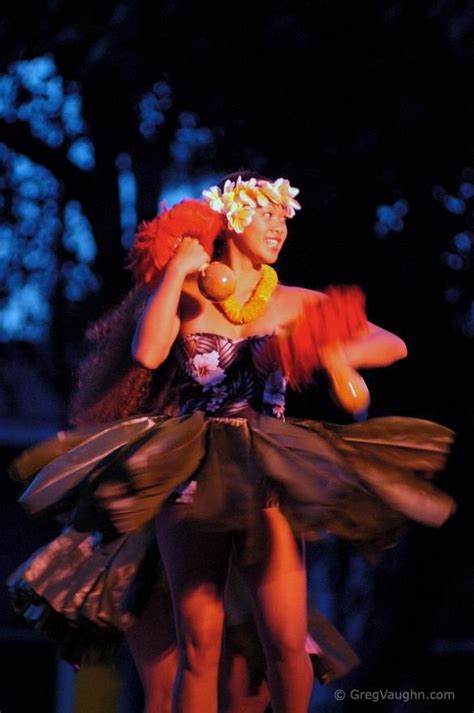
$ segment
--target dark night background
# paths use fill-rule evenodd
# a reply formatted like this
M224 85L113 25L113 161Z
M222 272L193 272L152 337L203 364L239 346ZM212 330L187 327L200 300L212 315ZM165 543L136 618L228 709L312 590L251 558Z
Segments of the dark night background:
M171 204L183 182L195 193L228 172L245 166L298 185L303 209L289 225L290 235L278 270L282 281L319 289L330 283L359 283L366 292L369 318L403 337L409 346L409 358L389 369L364 373L372 393L371 415L400 414L437 420L459 432L453 456L440 484L460 502L456 516L438 532L413 525L400 545L375 570L342 543L331 541L310 550L311 595L356 648L363 662L357 671L331 687L316 687L313 709L325 713L370 710L395 713L472 710L472 584L467 502L471 476L472 390L471 360L474 312L470 266L474 236L474 101L472 92L474 4L458 0L332 2L328 0L246 3L108 0L78 4L59 0L8 2L0 19L0 340L0 432L3 466L21 449L66 425L66 406L86 324L121 297L132 284L123 264L136 220L153 218L162 197ZM93 711L92 704L67 702L68 676L57 664L52 647L22 626L2 593L0 603L0 707L1 713ZM1 579L55 532L55 526L30 522L15 502L20 489L5 476L0 479L3 544ZM351 701L350 690L455 691L456 701ZM322 386L290 400L290 412L338 421L347 418L333 405ZM129 684L120 704L121 713L140 710L139 696ZM345 702L334 701L335 689L346 691Z

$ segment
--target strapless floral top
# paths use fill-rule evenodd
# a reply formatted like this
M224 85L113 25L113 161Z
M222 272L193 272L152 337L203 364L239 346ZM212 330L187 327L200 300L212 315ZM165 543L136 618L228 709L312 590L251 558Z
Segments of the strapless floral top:
M179 372L179 408L181 416L201 409L211 416L231 416L251 410L278 418L284 419L286 386L287 380L273 362L269 361L265 345L271 335L256 336L234 339L211 333L194 333L178 337L175 343L174 350Z

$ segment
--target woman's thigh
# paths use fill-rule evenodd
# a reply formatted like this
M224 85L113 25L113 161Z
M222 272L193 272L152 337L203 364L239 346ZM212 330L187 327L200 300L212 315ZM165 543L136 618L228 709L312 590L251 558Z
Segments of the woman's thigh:
M170 594L168 590L160 586L154 590L147 605L138 622L125 633L126 639L139 673L142 682L146 683L145 678L161 680L171 678L171 683L174 679L177 658L176 649L176 635Z
M294 534L287 520L278 507L264 509L257 531L236 545L236 559L241 561L240 570L251 594L255 616L264 647L268 649L285 647L296 650L304 646L307 631L306 574L304 555L304 544ZM260 560L251 564L246 564L246 551L249 547L255 552L255 541L261 546L262 555Z
M221 629L223 621L223 597L228 570L232 539L230 535L205 531L188 520L188 506L184 504L170 504L165 506L156 521L156 531L158 544L169 584L173 603L178 639L186 632Z

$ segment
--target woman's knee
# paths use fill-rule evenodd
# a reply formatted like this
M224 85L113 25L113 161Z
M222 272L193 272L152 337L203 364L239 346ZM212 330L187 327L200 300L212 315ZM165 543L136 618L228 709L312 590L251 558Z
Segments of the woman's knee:
M262 634L262 642L266 655L267 660L287 660L299 656L305 652L305 636L304 632L300 631L300 627L294 628L290 626L286 627L279 627L277 630L267 631Z
M178 645L181 659L185 667L192 670L211 669L218 669L221 653L224 621L223 610L221 606L211 606L194 613L193 617L181 616L180 619L178 633Z

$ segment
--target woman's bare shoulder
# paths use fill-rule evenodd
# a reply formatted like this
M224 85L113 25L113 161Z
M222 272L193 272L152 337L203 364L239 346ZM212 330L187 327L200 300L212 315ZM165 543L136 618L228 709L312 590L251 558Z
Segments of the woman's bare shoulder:
M326 295L322 292L302 287L279 284L279 289L281 297L286 300L287 299L293 301L291 302L300 303L309 300L322 300L327 299Z
M285 323L296 318L303 313L308 303L310 302L314 303L326 298L323 293L302 287L283 285L279 284L277 296L278 313L280 322Z

